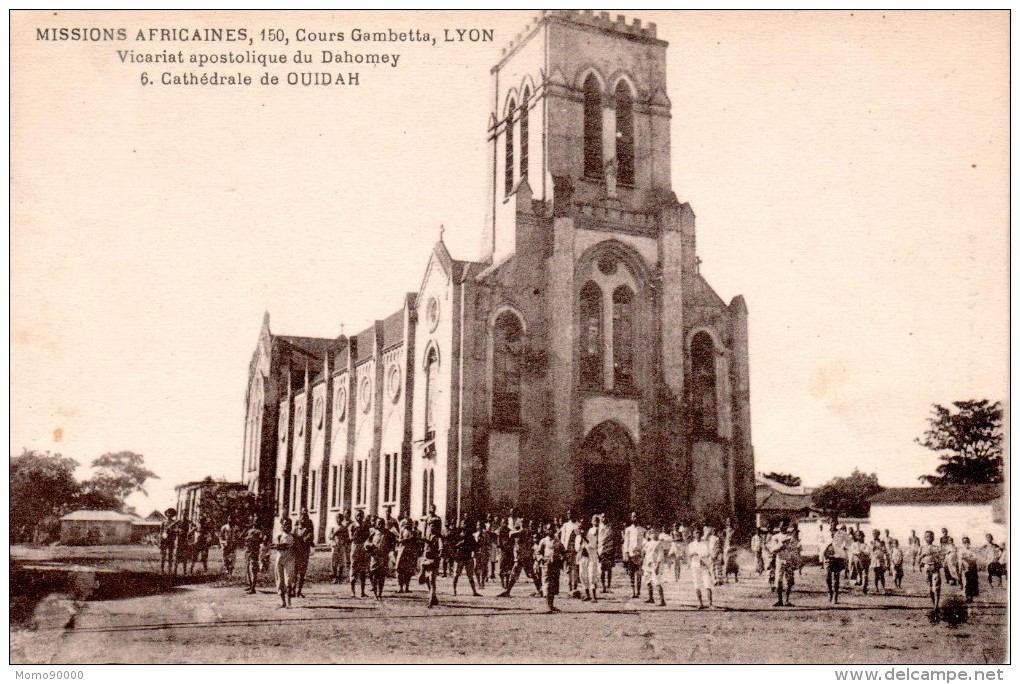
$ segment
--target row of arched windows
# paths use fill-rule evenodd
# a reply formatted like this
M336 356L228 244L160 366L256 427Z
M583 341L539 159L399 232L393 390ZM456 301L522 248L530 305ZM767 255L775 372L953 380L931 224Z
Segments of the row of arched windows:
M589 74L583 85L583 135L584 175L589 178L601 179L604 175L603 117L603 93L599 82L594 74ZM615 141L616 177L620 184L633 185L635 174L635 150L633 105L634 95L626 82L622 79L617 85L613 94L615 110L615 129L613 135Z

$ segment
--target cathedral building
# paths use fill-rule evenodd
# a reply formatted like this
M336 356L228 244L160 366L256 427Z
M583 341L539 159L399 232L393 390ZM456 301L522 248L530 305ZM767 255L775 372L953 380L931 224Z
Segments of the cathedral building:
M319 338L275 335L267 314L250 364L242 480L265 504L267 518L309 509L321 538L338 511L421 518L433 503L446 520L517 508L530 516L560 516L569 506L584 513L603 512L619 522L632 509L650 518L726 521L746 530L754 520L755 476L749 409L748 312L742 296L725 304L699 273L694 212L671 191L670 102L666 89L666 42L657 38L655 25L575 11L548 11L527 26L491 69L493 107L487 132L491 155L485 254L479 262L453 259L440 237L424 267L420 287L387 316L355 335Z

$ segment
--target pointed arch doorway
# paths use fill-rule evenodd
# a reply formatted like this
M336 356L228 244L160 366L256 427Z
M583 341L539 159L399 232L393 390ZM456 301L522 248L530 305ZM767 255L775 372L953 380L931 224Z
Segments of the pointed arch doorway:
M615 421L609 420L598 425L590 431L583 443L581 456L582 508L585 514L605 513L614 526L625 520L632 506L631 493L633 462L636 448L627 430Z

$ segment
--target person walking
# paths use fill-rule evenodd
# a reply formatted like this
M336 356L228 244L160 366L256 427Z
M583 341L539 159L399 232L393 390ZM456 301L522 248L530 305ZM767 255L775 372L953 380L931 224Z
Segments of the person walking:
M612 593L611 585L613 568L616 562L617 554L617 545L614 531L607 516L604 512L600 517L600 522L598 530L598 554L602 589L603 593Z
M687 555L692 578L692 582L700 609L705 609L704 597L708 602L708 608L713 608L713 598L712 594L714 583L712 579L710 565L710 553L708 544L704 539L702 530L695 526L693 530L693 540L688 544Z
M431 521L424 544L421 573L419 577L419 582L426 585L428 589L428 599L427 608L432 608L438 605L437 588L437 581L440 562L443 554L441 529L442 531L442 524L440 520L436 519Z
M258 526L257 517L253 515L250 520L250 524L242 539L245 556L245 564L248 594L256 594L256 587L261 561L261 555L262 547L265 541L265 536Z
M891 544L891 549L889 553L889 558L893 574L894 587L898 588L902 588L902 580L904 576L904 554L897 539L892 539Z
M829 601L835 605L839 602L840 585L841 577L846 570L851 542L850 538L845 525L837 529L834 522L831 527L832 538L824 553L825 559L826 584L828 592Z
M907 542L907 560L909 560L912 572L916 572L920 569L918 564L921 542L917 535L915 530L911 530L910 536Z
M637 512L630 512L630 524L624 529L622 549L623 563L630 581L632 598L639 598L642 587L642 567L644 555L642 549L648 532L639 522Z
M462 520L460 524L451 533L453 540L453 550L452 555L454 564L453 573L453 595L457 596L457 584L462 573L466 574L473 596L481 596L476 587L475 578L475 555L478 549L478 544L466 521Z
M331 582L337 586L343 582L343 571L349 560L349 538L348 523L345 519L345 514L338 513L336 517L336 526L331 530L329 536L330 552Z
M358 510L355 515L355 519L351 523L349 528L350 548L350 584L352 597L357 597L356 586L360 581L361 598L368 597L365 591L369 567L369 560L365 547L365 543L368 539L370 529L364 519L364 511Z
M929 591L929 595L932 602L935 614L938 615L940 607L942 580L942 552L941 547L935 545L934 533L929 530L924 533L924 543L920 548L918 554L918 561L919 567L925 578Z
M555 598L559 591L561 570L565 557L565 550L552 525L548 523L545 527L545 535L539 544L536 556L540 564L544 581L543 588L547 606L547 613L557 613L561 611L554 604Z
M309 515L308 510L303 508L298 521L293 530L294 542L295 582L295 592L298 597L304 598L303 591L311 553L314 546L314 527Z
M274 563L276 586L281 599L281 608L290 608L295 589L294 576L295 567L294 556L294 546L295 542L292 532L292 524L290 518L286 518L281 521L281 531L275 538L271 548L276 552Z
M962 539L962 547L958 553L958 575L962 580L966 602L971 603L979 594L979 582L978 555L976 549L972 548L970 538L965 535Z

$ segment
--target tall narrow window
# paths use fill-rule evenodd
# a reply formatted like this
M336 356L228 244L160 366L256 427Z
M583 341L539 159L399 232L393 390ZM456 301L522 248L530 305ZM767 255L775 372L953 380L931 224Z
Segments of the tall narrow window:
M496 319L493 331L493 374L492 423L498 426L515 426L520 424L520 349L522 338L522 326L517 316L507 310Z
M384 494L384 503L395 503L397 498L397 479L398 473L399 457L399 453L385 454L385 471Z
M297 512L298 490L298 475L292 475L291 505L291 512Z
M310 481L309 502L308 507L311 512L317 509L317 489L318 471L312 470L310 477Z
M620 81L616 87L615 96L616 116L615 147L617 163L617 178L619 183L627 185L634 185L634 139L633 98L630 90L624 81Z
M519 176L522 180L528 177L529 145L529 107L530 89L526 87L523 93L520 111L520 161Z
M718 420L716 398L715 347L712 338L705 332L699 332L694 337L691 344L691 368L692 372L691 391L692 425L696 433L712 436L717 433Z
M600 288L593 282L589 281L582 289L580 297L580 378L582 387L589 389L601 389L603 385L603 369L602 296Z
M338 506L338 466L332 464L330 477L331 485L330 505L333 509Z
M428 500L429 507L435 504L435 473L434 469L430 469L429 472Z
M438 386L438 357L435 348L430 348L427 353L425 367L425 421L426 439L434 438L435 403ZM433 433L430 437L429 433Z
M428 495L429 489L428 485L429 481L429 469L422 470L422 502L421 515L424 516L428 513Z
M584 148L584 176L591 178L602 178L603 174L602 127L602 109L601 92L598 81L594 75L589 75L584 84L584 106L583 110L584 122L583 140Z
M388 454L384 454L384 468L383 499L384 503L390 501L391 492L390 487L391 461L391 455L387 453Z
M511 100L509 104L506 124L505 147L505 193L509 195L513 189L514 181L514 132L513 117L516 107L515 101Z
M621 285L613 292L613 345L614 387L625 389L633 385L633 353L634 297L630 288L625 285Z

